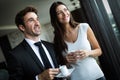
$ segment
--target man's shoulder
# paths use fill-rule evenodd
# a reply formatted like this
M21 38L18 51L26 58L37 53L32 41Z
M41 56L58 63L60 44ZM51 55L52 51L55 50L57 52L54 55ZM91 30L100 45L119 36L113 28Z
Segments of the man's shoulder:
M41 40L42 43L45 44L53 45L53 43L52 42L44 41L46 40Z
M55 45L51 42L46 41L42 40L40 41L48 48L53 48L54 46Z

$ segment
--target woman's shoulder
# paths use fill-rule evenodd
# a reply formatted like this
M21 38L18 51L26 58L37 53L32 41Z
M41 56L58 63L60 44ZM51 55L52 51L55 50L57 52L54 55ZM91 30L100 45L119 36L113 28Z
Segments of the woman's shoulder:
M78 25L83 26L87 26L88 28L89 24L87 23L81 23Z
M87 23L80 23L79 26L81 30L87 31L87 30L89 26L89 24Z

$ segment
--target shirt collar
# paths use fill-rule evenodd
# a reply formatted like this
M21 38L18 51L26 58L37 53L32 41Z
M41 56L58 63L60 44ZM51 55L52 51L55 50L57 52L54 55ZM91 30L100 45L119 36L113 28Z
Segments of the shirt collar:
M36 44L36 42L30 39L26 38L24 39L31 45L33 45L35 42ZM41 42L41 39L38 40Z

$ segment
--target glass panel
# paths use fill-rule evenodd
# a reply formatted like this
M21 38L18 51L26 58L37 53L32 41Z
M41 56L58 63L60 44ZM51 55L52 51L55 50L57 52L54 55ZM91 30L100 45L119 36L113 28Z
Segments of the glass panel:
M117 26L112 13L107 0L102 0L105 8L109 17L110 22L115 33L115 34L119 40L120 42L120 32Z

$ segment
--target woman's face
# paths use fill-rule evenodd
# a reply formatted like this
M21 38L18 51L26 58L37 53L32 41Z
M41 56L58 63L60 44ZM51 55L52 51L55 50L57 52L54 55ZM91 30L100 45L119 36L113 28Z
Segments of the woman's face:
M64 5L59 5L56 9L58 21L62 24L64 24L69 23L70 19L70 13L66 6Z

